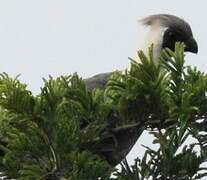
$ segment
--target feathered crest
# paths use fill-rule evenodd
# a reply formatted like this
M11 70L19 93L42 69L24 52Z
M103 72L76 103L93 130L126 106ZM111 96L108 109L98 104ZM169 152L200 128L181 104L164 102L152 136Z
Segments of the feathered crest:
M192 32L190 26L187 22L180 18L176 16L167 14L157 14L155 15L151 15L147 17L140 20L141 23L145 25L152 25L158 23L162 26L165 27L176 27L182 29L187 31L185 32L192 34Z

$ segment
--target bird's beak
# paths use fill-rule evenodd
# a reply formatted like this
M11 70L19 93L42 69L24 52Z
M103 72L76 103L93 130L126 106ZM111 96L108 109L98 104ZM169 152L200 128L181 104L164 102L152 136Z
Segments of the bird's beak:
M185 51L195 53L197 54L198 52L198 46L196 41L193 37L189 39L185 42L186 47L185 50Z

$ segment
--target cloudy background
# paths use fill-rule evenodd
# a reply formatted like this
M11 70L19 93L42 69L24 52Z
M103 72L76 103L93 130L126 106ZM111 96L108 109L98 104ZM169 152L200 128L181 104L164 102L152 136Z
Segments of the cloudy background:
M108 72L120 69L123 69L129 65L128 57L136 57L136 51L140 48L145 35L148 29L138 24L139 19L151 14L160 13L170 13L181 17L190 23L195 37L199 45L199 55L188 54L186 55L187 64L195 66L202 71L206 71L207 65L205 61L207 49L206 45L207 19L207 2L203 1L175 0L172 1L160 0L153 1L151 0L57 0L0 0L0 72L6 72L11 76L15 76L21 74L20 80L27 84L29 89L35 94L40 93L40 87L43 83L42 78L51 75L55 77L62 75L67 75L76 72L84 78L103 72ZM143 150L139 144L151 145L151 138L145 133L139 140L128 157L129 161L132 162L136 155L142 156Z

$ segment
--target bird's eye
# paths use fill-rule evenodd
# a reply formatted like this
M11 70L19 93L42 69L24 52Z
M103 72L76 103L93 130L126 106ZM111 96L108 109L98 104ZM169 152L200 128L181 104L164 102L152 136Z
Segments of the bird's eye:
M168 34L169 37L174 37L176 35L175 32L171 31L169 31Z

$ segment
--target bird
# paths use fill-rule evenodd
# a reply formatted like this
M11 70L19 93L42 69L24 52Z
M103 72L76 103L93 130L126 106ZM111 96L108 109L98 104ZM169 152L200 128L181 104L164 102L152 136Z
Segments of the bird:
M153 43L153 55L154 63L158 64L159 59L162 55L162 51L164 48L168 48L173 51L175 50L175 46L176 42L181 42L185 44L184 52L198 53L198 45L194 37L190 26L188 22L181 18L174 15L166 14L154 14L156 15L151 15L144 18L139 21L144 25L149 27L149 32L148 32L143 44L142 50L146 56L149 52L149 48ZM118 131L113 134L117 138L116 141L117 146L116 150L108 152L101 152L100 154L105 157L106 160L113 166L115 166L121 162L130 151L144 130L144 127L140 126ZM113 72L106 73L102 73L86 79L84 80L88 91L91 91L96 88L103 90L105 90L108 79L112 76ZM106 143L112 143L112 141L106 139L101 145L106 146ZM139 59L136 60L139 61Z
M162 53L162 49L164 48L168 48L173 51L175 50L175 43L178 42L182 42L185 44L186 48L185 47L185 52L189 52L196 53L198 52L198 46L196 40L194 39L192 31L190 25L184 20L176 16L167 14L159 14L155 15L152 15L147 17L140 20L140 22L144 25L150 26L150 29L145 40L144 46L143 50L146 55L148 54L148 49L151 44L155 45L154 46L153 50L154 60L158 60L158 57L160 57Z
M185 44L185 52L199 53L198 52L198 46L196 41L193 35L190 25L185 20L174 15L166 14L154 14L156 15L151 15L144 18L138 21L142 24L150 27L149 31L144 41L144 45L142 49L141 50L145 53L143 54L148 55L149 46L150 47L153 43L153 59L155 60L155 64L157 64L158 57L160 57L164 48L168 48L173 51L175 50L175 46L176 42L181 42ZM110 72L106 73L102 73L86 79L84 80L87 88L90 92L91 91L96 88L101 89L105 89L106 84L108 79L113 73L114 72Z
M184 50L187 52L198 53L198 46L196 41L194 37L190 26L187 22L180 18L176 16L167 14L157 14L155 15L151 15L140 20L143 25L149 26L150 29L144 42L144 45L142 49L145 54L149 53L147 48L153 44L153 50L154 60L158 62L158 57L162 56L162 51L164 48L168 48L174 51L176 42L182 42L186 45ZM97 152L97 154L105 158L111 166L115 166L121 162L130 151L137 140L141 135L145 128L142 126L132 126L134 127L122 128L114 130L112 129L109 133L113 134L113 138L110 136L99 143L96 143L96 148L101 152ZM105 89L107 82L110 77L114 72L107 73L102 73L94 76L90 78L84 79L87 91L91 92L93 89L97 88L103 90ZM115 150L102 151L103 147L111 147L108 149L113 149L114 145L114 138L116 138L116 146ZM0 150L0 157L4 156L5 152L2 150ZM0 141L0 145L7 146L6 142ZM90 147L94 147L92 143ZM115 119L116 122L119 119Z

